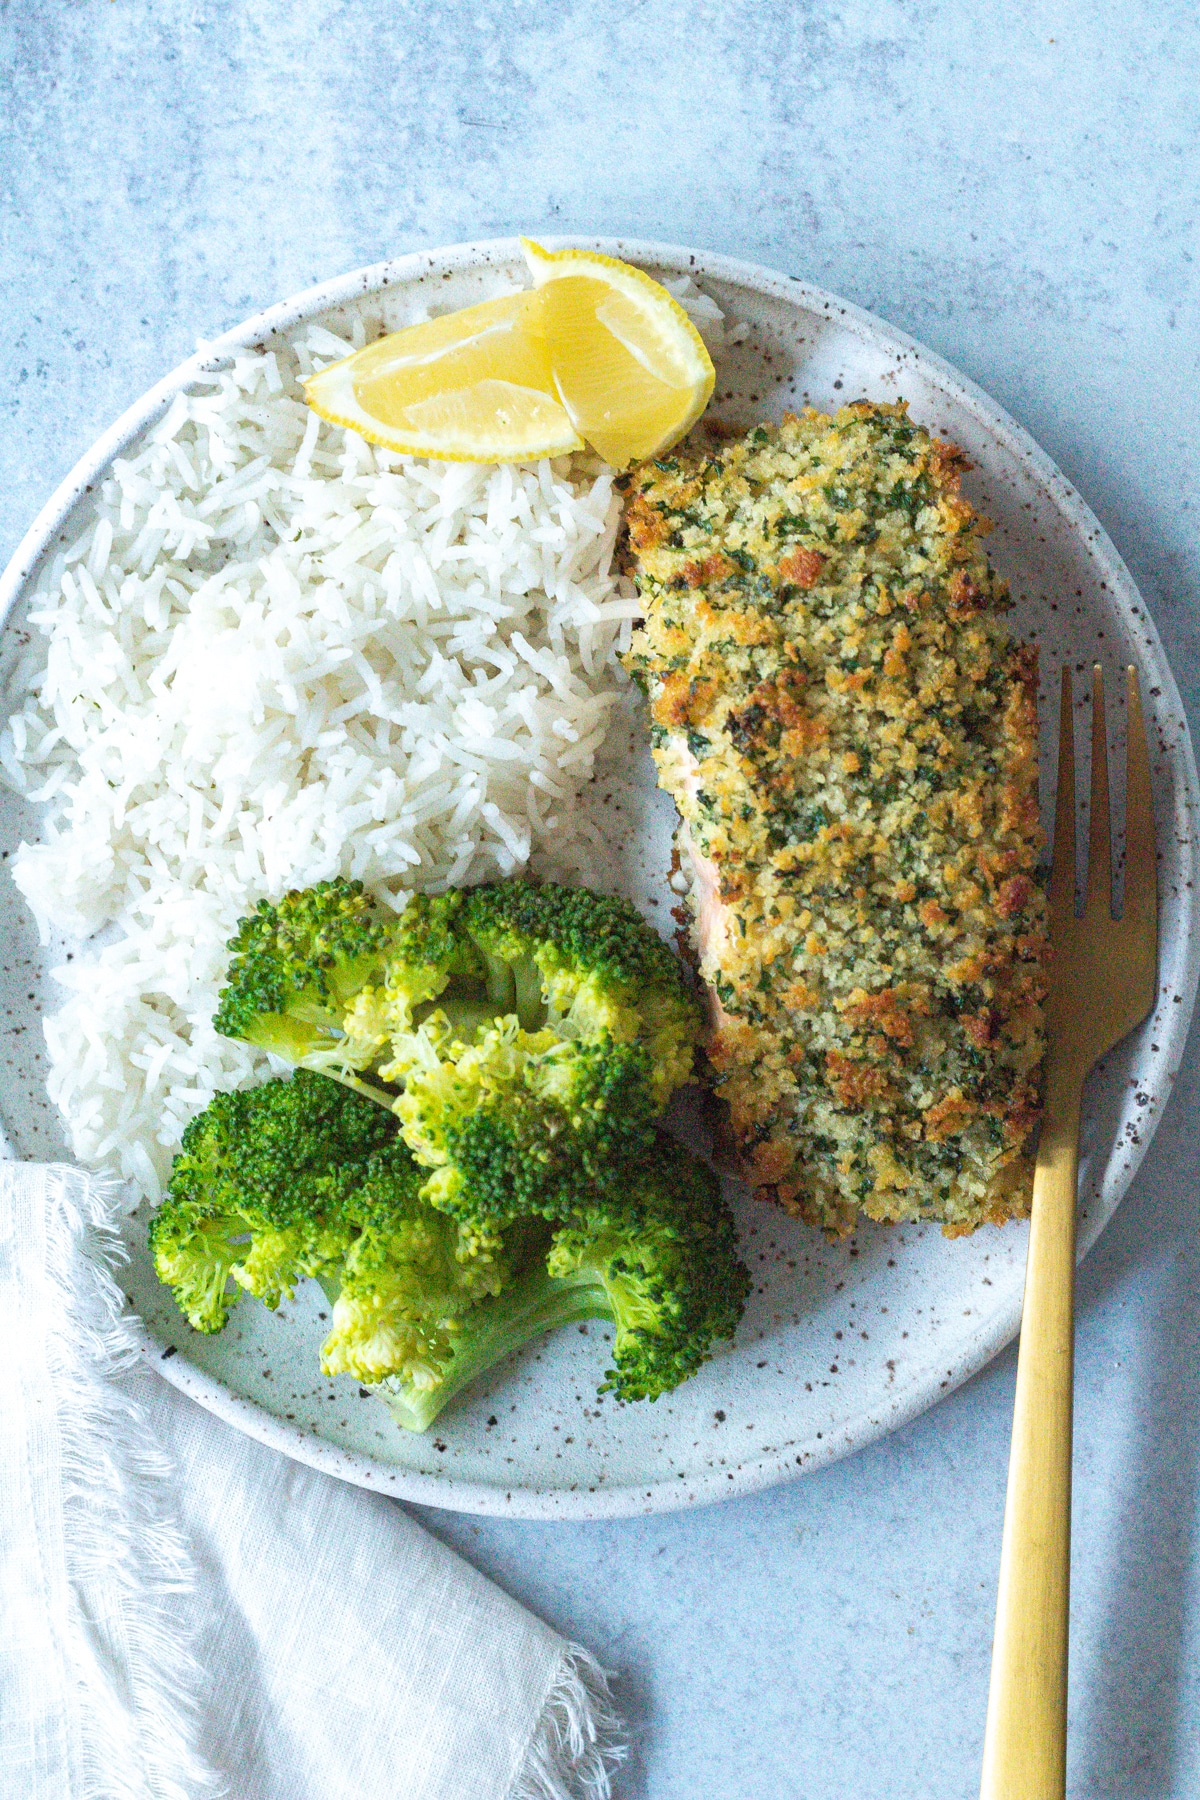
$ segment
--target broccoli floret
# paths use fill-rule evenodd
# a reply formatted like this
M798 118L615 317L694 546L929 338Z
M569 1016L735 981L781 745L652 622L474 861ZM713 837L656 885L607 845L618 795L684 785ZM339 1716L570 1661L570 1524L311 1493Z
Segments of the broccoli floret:
M346 1373L367 1384L393 1374L420 1387L438 1382L446 1372L451 1356L451 1338L463 1315L485 1297L497 1295L510 1277L510 1259L500 1236L469 1235L419 1198L423 1174L408 1155L403 1163L382 1170L376 1158L359 1199L358 1214L363 1229L351 1247L336 1285L330 1274L324 1278L333 1302L332 1330L321 1349L321 1369L327 1375Z
M517 1220L501 1234L478 1220L461 1222L429 1206L422 1196L427 1177L401 1138L394 1115L318 1074L302 1070L247 1092L219 1095L188 1128L162 1205L150 1225L155 1266L196 1330L219 1331L241 1289L274 1307L302 1275L316 1275L334 1301L332 1329L321 1351L321 1369L377 1387L402 1425L423 1431L461 1389L529 1339L558 1325L596 1318L614 1323L613 1365L604 1384L624 1400L651 1399L679 1384L736 1328L749 1285L717 1179L706 1166L664 1136L627 1174L619 1198L581 1190L570 1218L556 1227L538 1218Z
M210 1334L220 1331L227 1322L230 1303L230 1277L247 1241L245 1223L235 1211L187 1221L172 1218L160 1212L151 1223L150 1238L156 1272L160 1280L172 1289L176 1302L194 1330Z
M654 1106L661 1112L674 1091L690 1078L699 1023L698 1003L685 980L677 957L627 900L588 891L514 880L477 887L467 895L468 932L490 964L512 969L517 1011L528 1029L533 1018L523 1015L522 998L528 996L528 1014L543 1018L567 1041L636 1044L646 1052Z
M301 1071L292 1081L273 1081L253 1090L221 1094L186 1128L162 1205L151 1222L150 1241L157 1270L196 1329L213 1333L223 1328L238 1287L229 1288L229 1277L273 1308L296 1280L346 1256L353 1233L341 1207L372 1155L396 1142L386 1113L320 1077Z
M318 1074L299 1069L291 1080L272 1080L251 1091L218 1095L186 1130L163 1203L150 1223L150 1241L157 1271L196 1330L219 1332L241 1288L274 1308L301 1276L340 1277L347 1302L325 1349L332 1367L356 1371L355 1349L375 1338L376 1348L362 1350L362 1371L417 1367L411 1355L387 1365L378 1348L384 1337L435 1344L448 1316L499 1290L508 1273L503 1247L497 1235L461 1229L418 1199L424 1175L403 1142L394 1115ZM374 1324L369 1332L363 1321L372 1307Z
M580 1220L557 1231L547 1261L548 1276L567 1287L602 1291L615 1326L613 1363L604 1386L623 1400L653 1399L679 1385L710 1356L712 1343L733 1337L750 1290L750 1276L738 1257L736 1227L710 1166L675 1146L652 1160L625 1204L584 1210Z
M305 889L289 891L279 902L261 901L253 914L241 922L229 946L232 964L213 1020L218 1031L264 1048L291 1063L342 1077L347 1073L341 1050L343 1016L350 1001L366 985L381 977L396 919L365 892L361 883L340 878Z
M464 1047L444 1018L436 1014L413 1034L404 1092L395 1107L406 1138L420 1162L432 1170L424 1191L430 1203L465 1220L503 1222L518 1216L565 1217L572 1212L580 1192L618 1192L629 1167L652 1141L657 1114L644 1046L615 1043L605 1036L592 1043L560 1039L552 1028L524 1033L513 1016L476 1034L477 1042Z
M497 1230L516 1217L569 1218L580 1191L618 1194L628 1168L651 1149L656 1121L673 1093L691 1074L700 1010L676 957L628 901L585 891L513 880L411 901L399 918L368 926L371 948L317 972L325 987L314 1001L317 976L272 974L276 959L291 971L290 950L274 922L284 908L261 910L238 931L231 979L216 1020L218 1028L264 1043L292 1060L324 1071L395 1107L405 1139L429 1174L424 1198L457 1217ZM320 907L290 895L286 904L305 920ZM334 884L311 892L324 902Z
M536 1214L553 1220L570 1216L581 1192L618 1194L628 1170L654 1143L654 1126L672 1093L689 1078L699 1025L698 1006L673 953L627 901L576 889L512 880L467 891L456 916L458 939L475 957L476 975L443 980L421 1007L407 998L418 983L394 955L377 1015L390 1047L378 1073L405 1090L395 1104L408 1144L432 1174L425 1193L431 1203L461 1217L499 1221ZM417 900L405 915L407 944L418 954L425 940L424 901ZM458 968L470 968L465 949Z
M533 1224L509 1286L462 1316L448 1334L451 1354L439 1379L386 1378L377 1388L398 1423L410 1430L426 1430L455 1394L533 1338L557 1326L596 1318L614 1324L613 1365L602 1388L623 1400L653 1399L679 1385L710 1356L714 1342L733 1337L750 1289L750 1276L738 1256L734 1223L712 1170L672 1141L662 1137L628 1182L624 1201L581 1207L575 1221L550 1232L548 1246Z
M449 1354L434 1379L384 1378L374 1388L399 1426L414 1432L426 1432L456 1396L528 1342L559 1326L609 1316L597 1294L591 1289L552 1282L546 1274L544 1253L519 1273L497 1298L484 1300L459 1322L459 1328L449 1335Z

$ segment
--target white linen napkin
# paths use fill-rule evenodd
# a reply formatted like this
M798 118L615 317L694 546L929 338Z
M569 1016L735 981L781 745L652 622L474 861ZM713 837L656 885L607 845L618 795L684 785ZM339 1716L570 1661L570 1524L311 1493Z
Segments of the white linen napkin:
M568 1644L412 1522L397 1504L291 1462L213 1418L142 1366L112 1273L122 1254L111 1224L112 1191L75 1169L0 1162L0 1573L5 1621L0 1636L0 1793L4 1800L375 1800L602 1800L621 1749L604 1673L584 1649Z

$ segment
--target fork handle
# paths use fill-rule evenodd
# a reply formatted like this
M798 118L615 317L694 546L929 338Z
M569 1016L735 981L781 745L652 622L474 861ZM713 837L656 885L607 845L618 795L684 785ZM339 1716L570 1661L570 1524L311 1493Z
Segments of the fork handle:
M1056 1076L1052 1061L1035 1174L982 1776L981 1800L1062 1800L1065 1793L1074 1324L1075 1223L1081 1079L1066 1070Z

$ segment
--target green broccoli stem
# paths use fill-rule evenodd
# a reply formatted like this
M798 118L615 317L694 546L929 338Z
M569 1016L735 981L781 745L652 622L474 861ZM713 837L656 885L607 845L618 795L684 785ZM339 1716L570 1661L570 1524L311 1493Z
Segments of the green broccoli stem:
M477 1033L491 1028L515 1013L522 1030L533 1032L541 1029L547 1018L547 1009L542 997L540 972L531 958L522 958L512 963L487 953L485 982L454 975L436 997L415 1007L413 1011L413 1023L416 1027L437 1011L445 1014L452 1027L463 1035L465 1041L473 1041Z
M451 1026L466 1043L474 1042L478 1030L485 1030L495 1025L499 1016L496 1008L488 998L452 986L436 998L415 1008L413 1015L414 1026L418 1026L434 1013L443 1012Z
M317 1072L330 1078L358 1094L390 1110L394 1108L397 1092L381 1088L344 1069L321 1067Z
M533 1339L560 1326L598 1319L613 1321L613 1312L602 1282L586 1270L559 1280L550 1277L542 1266L534 1266L498 1296L483 1300L463 1315L463 1328L452 1336L452 1358L441 1381L424 1389L395 1376L387 1379L373 1390L387 1405L398 1425L415 1432L425 1432L458 1393Z
M539 1031L547 1022L547 1008L543 998L541 973L535 961L530 957L521 957L512 966L515 995L515 1008L522 1028L528 1031Z

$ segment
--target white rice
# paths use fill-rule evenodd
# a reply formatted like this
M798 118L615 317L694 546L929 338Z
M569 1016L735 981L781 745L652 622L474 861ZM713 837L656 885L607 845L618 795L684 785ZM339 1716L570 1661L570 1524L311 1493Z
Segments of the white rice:
M302 376L355 346L311 325L286 349L246 354L175 403L101 485L87 524L44 570L28 616L36 634L9 684L10 719L0 738L2 779L45 810L43 842L21 846L11 867L47 943L57 933L83 944L54 974L68 998L45 1022L50 1088L80 1161L111 1168L156 1199L185 1125L217 1091L261 1079L270 1067L261 1053L217 1035L210 1026L233 928L261 897L345 874L403 904L409 892L522 869L588 882L597 834L580 805L622 678L615 662L639 607L611 564L619 510L609 469L562 461L527 468L448 464L401 458L320 423L302 402ZM700 328L719 334L720 312L707 301Z

